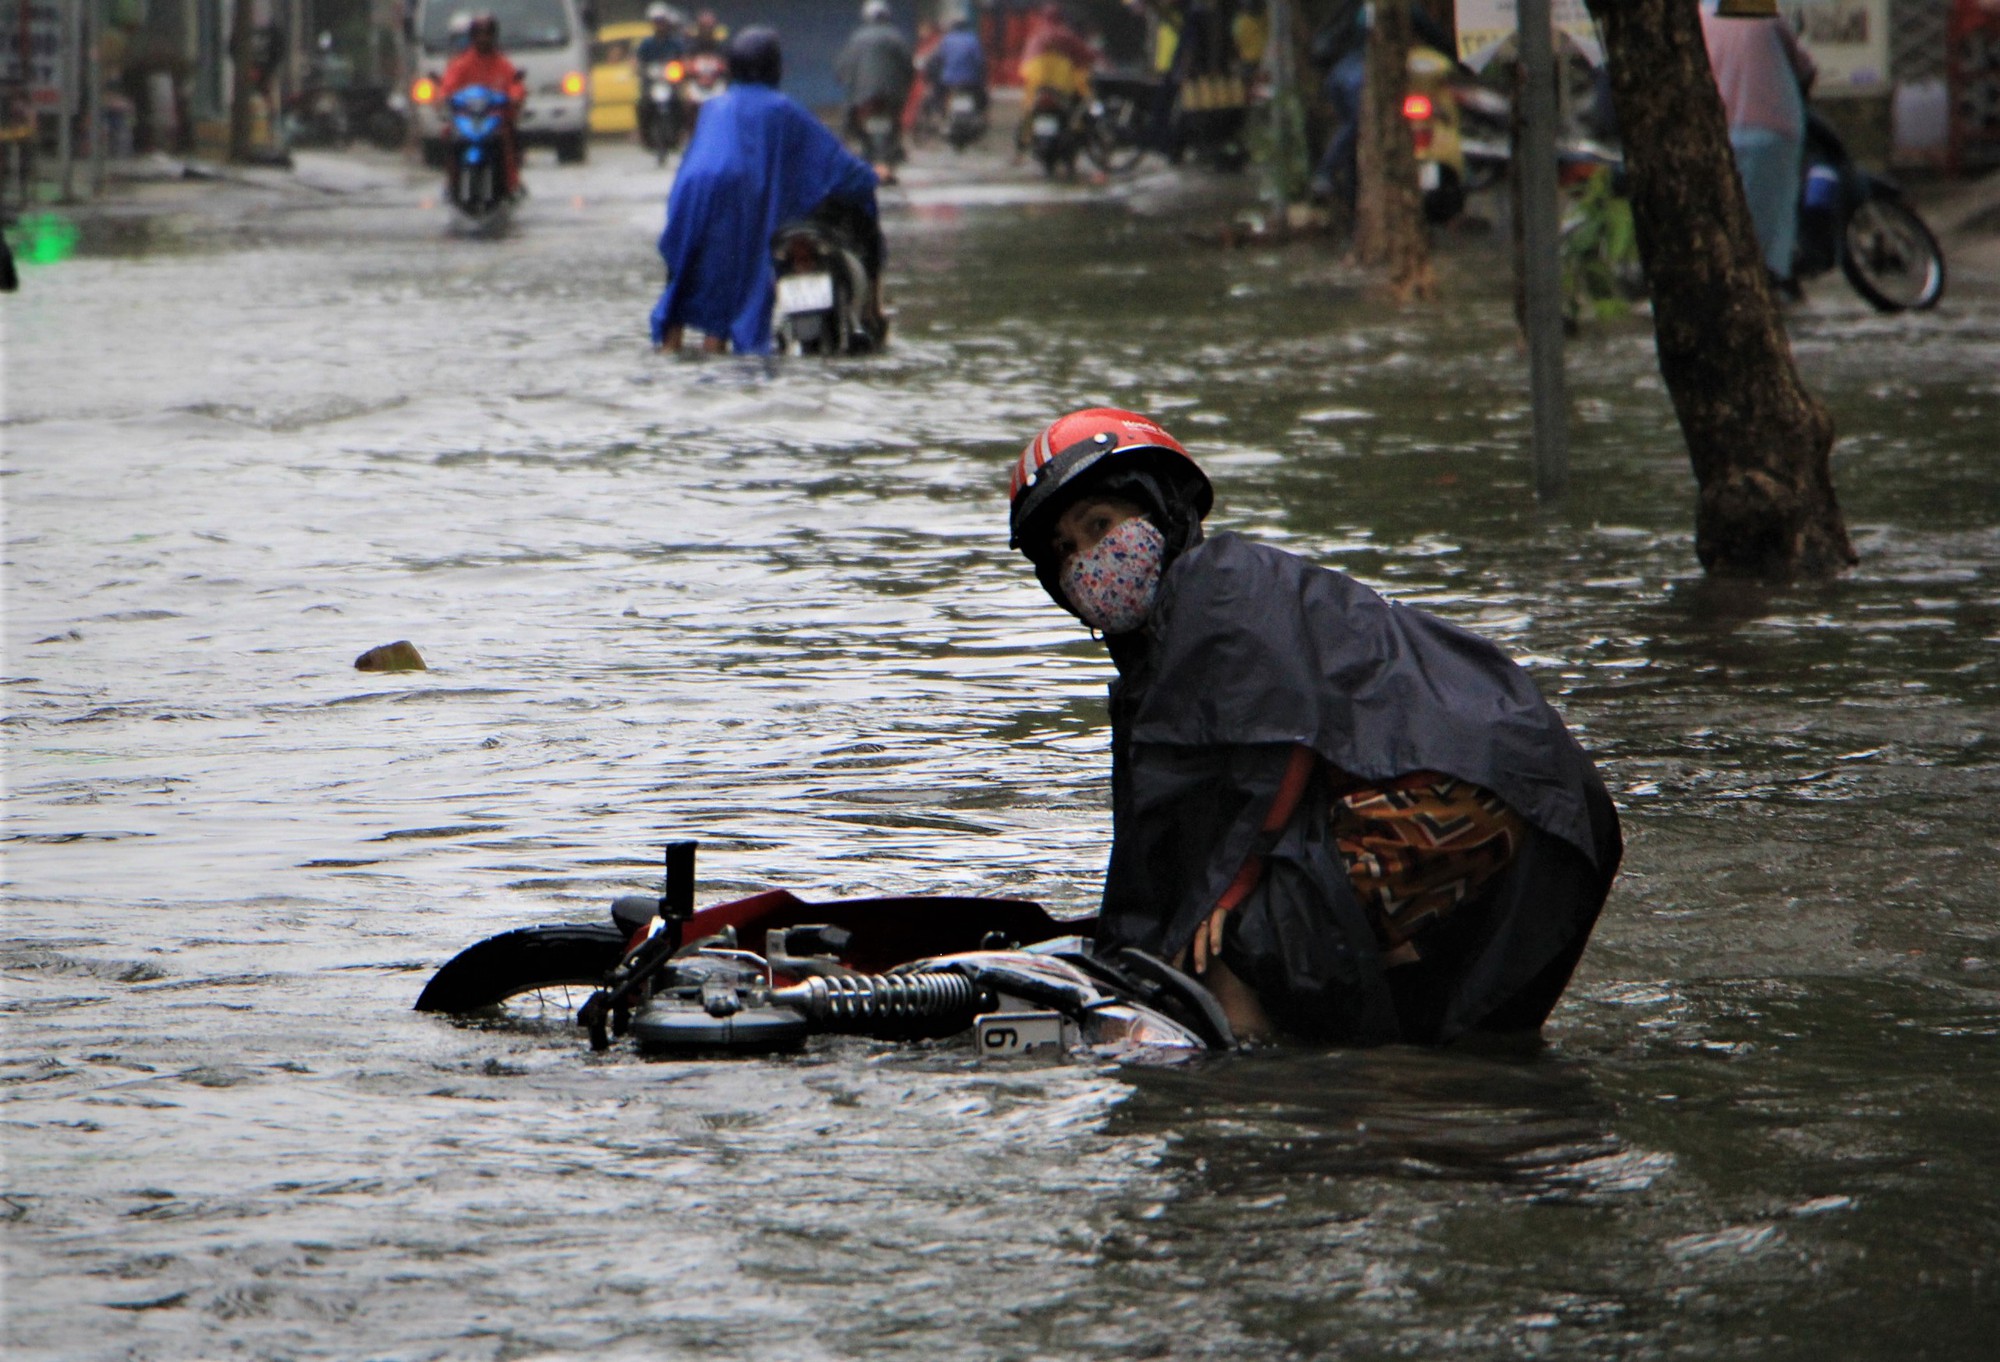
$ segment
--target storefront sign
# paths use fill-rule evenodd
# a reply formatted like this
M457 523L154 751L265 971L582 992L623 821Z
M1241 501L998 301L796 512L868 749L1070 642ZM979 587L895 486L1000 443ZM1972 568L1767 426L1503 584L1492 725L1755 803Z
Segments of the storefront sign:
M1456 20L1460 60L1476 69L1483 68L1504 44L1511 42L1517 25L1515 0L1456 0ZM1565 39L1576 47L1594 66L1602 62L1602 50L1584 0L1549 0L1559 48Z
M64 12L59 0L0 0L0 86L25 89L30 105L52 108L60 102L62 40ZM21 13L25 3L27 13L25 24Z
M1879 95L1889 93L1890 77L1888 0L1780 0L1781 15L1790 22L1819 71L1812 94L1816 97Z

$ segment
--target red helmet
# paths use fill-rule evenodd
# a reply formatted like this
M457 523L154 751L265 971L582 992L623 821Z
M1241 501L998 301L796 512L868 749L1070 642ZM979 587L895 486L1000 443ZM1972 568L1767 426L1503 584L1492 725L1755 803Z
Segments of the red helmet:
M1197 521L1209 512L1214 497L1208 479L1181 444L1158 424L1139 413L1113 408L1092 408L1072 412L1050 423L1023 451L1014 467L1010 487L1010 546L1023 549L1031 559L1040 557L1039 544L1046 536L1044 526L1070 497L1060 495L1065 488L1080 489L1080 482L1094 482L1107 473L1129 469L1161 475L1185 495Z

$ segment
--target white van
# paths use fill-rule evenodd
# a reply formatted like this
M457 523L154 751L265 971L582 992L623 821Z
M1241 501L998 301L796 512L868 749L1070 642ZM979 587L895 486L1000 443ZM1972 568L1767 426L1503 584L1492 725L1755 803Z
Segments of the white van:
M464 46L466 21L475 13L490 12L497 18L500 50L522 71L528 94L517 125L522 147L551 146L562 163L583 161L588 147L590 10L587 0L417 0L409 18L418 72L410 92L416 130L426 163L442 167L448 157L443 138L445 118L437 84L450 60Z

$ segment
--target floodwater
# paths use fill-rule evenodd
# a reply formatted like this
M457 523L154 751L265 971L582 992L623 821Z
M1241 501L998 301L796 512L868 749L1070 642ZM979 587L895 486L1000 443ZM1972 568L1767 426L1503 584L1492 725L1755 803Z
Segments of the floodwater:
M1453 237L1446 306L1397 312L1315 246L1219 251L1162 182L1134 198L913 180L890 208L897 343L867 363L662 361L642 345L663 176L614 148L583 169L530 163L534 197L502 241L449 237L423 177L111 233L0 304L6 330L6 920L0 929L5 1348L15 1359L1298 1358L1990 1358L2000 1317L2000 857L1993 848L2000 757L2000 297L1960 285L1935 315L1881 320L1829 279L1793 323L1801 363L1839 421L1838 482L1863 565L1837 586L1773 593L1705 585L1691 558L1692 485L1643 331L1602 327L1572 346L1575 494L1554 514L1532 503L1523 367L1493 246ZM836 1042L791 1060L652 1064L562 1035L462 1029L409 1009L428 972L471 940L527 922L594 919L614 894L654 888L662 841L700 838L704 903L775 885L807 895L1001 891L1088 911L1108 838L1104 657L1005 548L1007 462L1050 412L1101 400L1153 410L1196 448L1219 484L1218 524L1286 545L1497 638L1524 660L1599 756L1627 821L1627 868L1541 1054L1261 1053L1166 1070L979 1066L965 1050ZM432 663L424 674L359 675L354 655L407 637Z

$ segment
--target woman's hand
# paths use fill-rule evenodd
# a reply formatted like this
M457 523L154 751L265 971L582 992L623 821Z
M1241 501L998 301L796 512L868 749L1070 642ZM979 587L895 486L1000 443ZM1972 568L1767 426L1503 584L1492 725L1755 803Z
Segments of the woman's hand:
M1226 921L1232 909L1226 906L1216 908L1197 930L1192 943L1193 973L1199 976L1206 974L1211 960L1219 962Z

